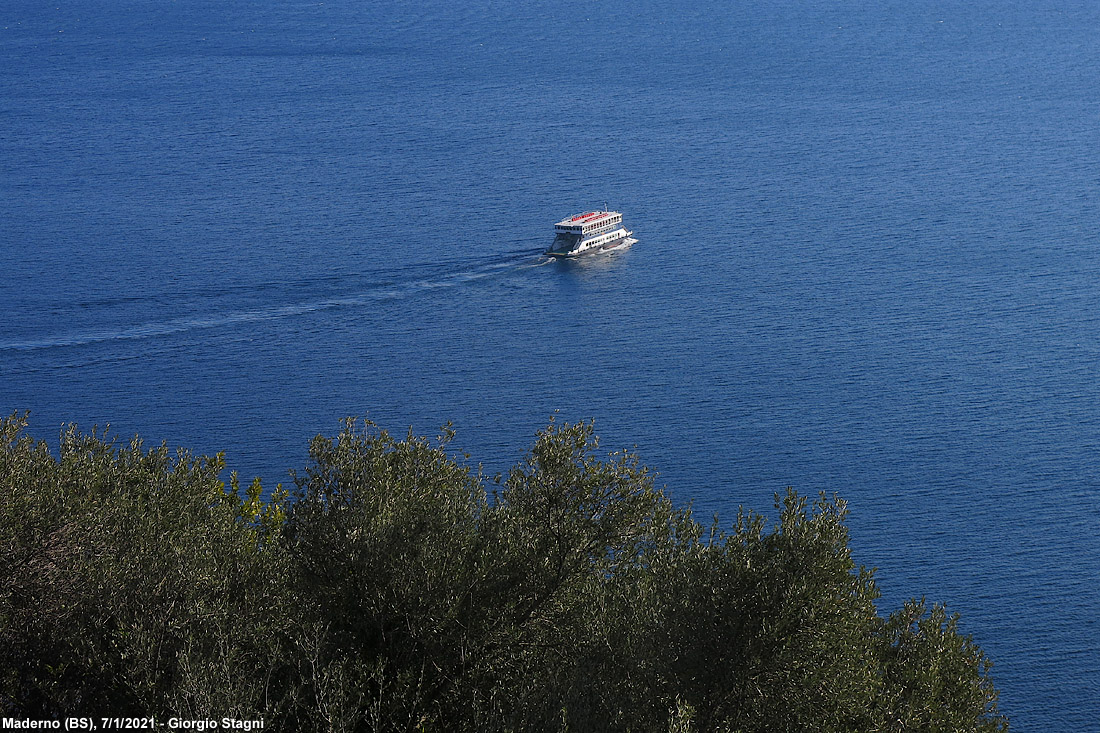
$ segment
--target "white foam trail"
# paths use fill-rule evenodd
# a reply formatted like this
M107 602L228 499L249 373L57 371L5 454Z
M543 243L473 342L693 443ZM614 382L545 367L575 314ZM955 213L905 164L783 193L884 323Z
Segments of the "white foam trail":
M405 283L386 283L357 294L301 303L216 314L201 315L116 329L92 330L40 339L0 342L0 350L25 351L86 345L103 342L152 338L196 330L283 319L336 308L361 306L379 301L396 299L419 292L453 287L471 282L539 266L547 263L530 261L530 255L525 255L522 260L490 263L476 269L450 273Z

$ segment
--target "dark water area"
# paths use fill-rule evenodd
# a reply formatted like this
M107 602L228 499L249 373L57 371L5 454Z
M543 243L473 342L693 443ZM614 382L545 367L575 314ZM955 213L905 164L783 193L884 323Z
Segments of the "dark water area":
M593 419L607 449L634 446L677 501L730 523L740 505L772 513L773 491L836 492L849 501L856 560L877 567L884 612L920 595L946 603L995 662L994 675L1015 730L1096 731L1100 708L1100 118L1100 7L1091 2L844 2L680 4L650 1L496 3L228 2L82 2L48 5L10 0L0 10L0 411L31 409L31 434L54 440L63 421L206 452L225 451L229 466L272 487L305 463L308 438L338 430L340 417L364 414L390 430L434 434L449 419L459 431L454 445L495 473L515 462L554 413L562 420ZM639 243L614 255L554 263L541 256L560 217L606 204L623 212Z

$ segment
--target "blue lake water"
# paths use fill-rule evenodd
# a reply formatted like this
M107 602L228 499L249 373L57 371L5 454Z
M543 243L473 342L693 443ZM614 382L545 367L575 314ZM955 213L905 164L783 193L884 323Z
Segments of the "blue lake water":
M620 0L502 3L205 0L43 3L7 0L0 20L0 411L31 409L32 434L52 439L66 420L208 453L224 449L230 467L272 486L305 462L308 437L337 431L343 415L366 415L391 430L433 434L450 419L459 431L455 446L495 473L514 463L549 419L593 419L607 449L635 446L676 500L731 522L739 504L770 512L775 490L835 491L849 501L856 559L877 567L884 612L915 596L946 602L992 659L1002 707L1018 730L1097 731L1100 706L1100 4L1070 1L682 3ZM561 216L606 204L624 213L639 242L627 251L571 263L541 257Z

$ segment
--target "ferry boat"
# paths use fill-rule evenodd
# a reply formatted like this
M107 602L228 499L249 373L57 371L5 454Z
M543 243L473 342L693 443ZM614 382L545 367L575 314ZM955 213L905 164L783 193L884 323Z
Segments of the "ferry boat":
M546 254L555 257L569 257L602 251L632 244L638 241L630 237L632 233L622 225L623 215L619 212L605 210L601 211L591 211L566 218L555 225L555 239Z

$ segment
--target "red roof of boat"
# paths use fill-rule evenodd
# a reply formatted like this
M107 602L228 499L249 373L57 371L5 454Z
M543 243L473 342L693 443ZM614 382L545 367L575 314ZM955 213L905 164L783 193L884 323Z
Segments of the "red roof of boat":
M618 215L618 212L612 211L592 211L567 218L558 223L558 226L566 226L579 224L585 226L589 224L600 222L603 219Z

